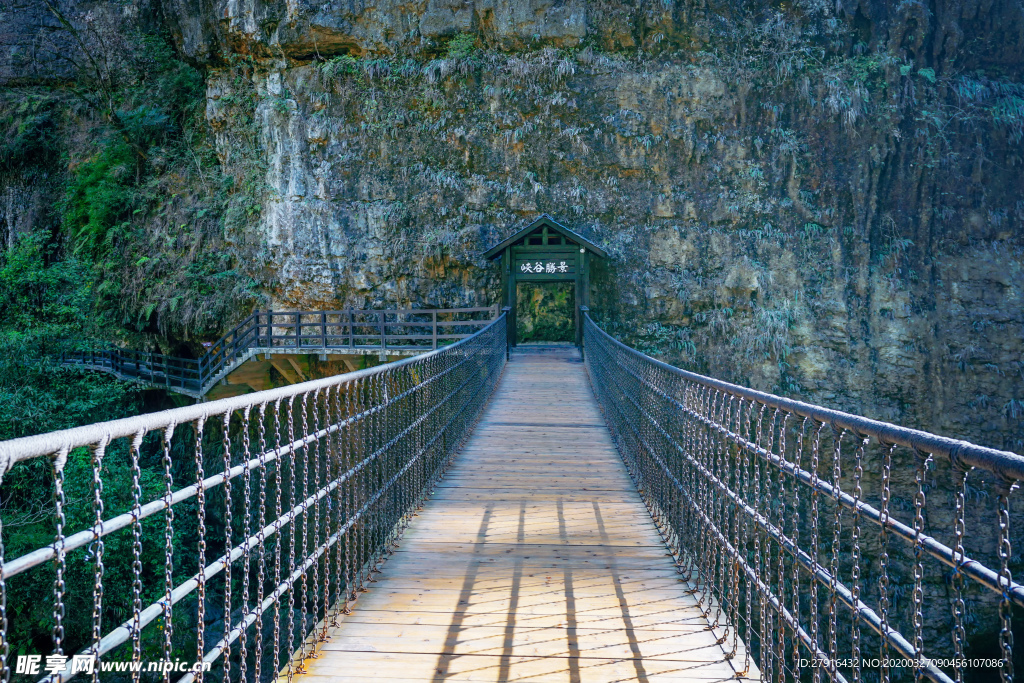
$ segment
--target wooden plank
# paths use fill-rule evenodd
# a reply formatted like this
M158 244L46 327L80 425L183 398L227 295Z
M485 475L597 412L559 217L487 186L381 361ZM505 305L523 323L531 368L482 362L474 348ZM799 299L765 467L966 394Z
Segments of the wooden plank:
M517 350L479 426L403 537L368 593L362 595L296 681L503 681L525 679L544 681L602 681L609 680L688 681L736 679L736 669L718 643L723 628L712 629L697 604L701 594L683 580L627 474L605 426L574 347L555 349Z

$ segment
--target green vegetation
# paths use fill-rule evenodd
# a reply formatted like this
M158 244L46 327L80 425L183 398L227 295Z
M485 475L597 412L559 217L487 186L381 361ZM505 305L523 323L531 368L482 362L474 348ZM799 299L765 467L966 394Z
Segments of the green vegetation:
M73 81L52 87L10 88L0 95L0 171L25 184L18 198L22 219L0 250L0 441L168 407L171 398L100 374L61 367L61 352L83 346L120 342L182 355L196 352L187 341L218 335L253 304L259 260L242 234L260 208L265 170L255 139L253 88L242 88L232 111L234 122L223 133L242 150L230 175L222 170L205 116L205 75L176 58L165 36L133 33L105 25L102 12L76 45L78 63L98 65L94 71L84 68ZM51 511L56 490L50 461L40 459L17 466L3 476L4 556L11 558L53 541L57 522ZM53 593L53 571L39 570L7 581L11 654L50 652L52 603L39 597ZM75 651L90 638L94 546L68 554L65 578L70 598L65 616L65 651ZM92 455L83 448L69 454L64 472L65 530L79 530L92 524ZM115 443L107 450L102 463L104 518L122 513L132 505L132 458L126 443ZM131 595L132 538L120 533L106 542L104 587L108 595ZM153 519L142 524L145 603L157 599L163 582L163 520ZM163 492L163 467L157 434L146 441L137 469L144 498ZM194 569L195 507L184 504L173 542L181 576ZM192 437L183 429L176 435L174 477L189 477L185 445ZM110 600L103 608L104 632L126 619L127 602ZM181 639L196 630L194 605L182 604L174 623ZM143 642L150 659L157 659L155 635ZM252 65L240 60L230 67L240 74Z
M28 181L44 187L54 199L37 216L31 232L42 236L54 259L73 256L91 279L94 317L102 317L108 338L132 338L134 345L156 344L165 347L180 340L216 336L253 303L259 260L248 242L234 239L253 219L265 194L252 120L256 98L242 98L232 111L236 123L224 133L243 150L231 174L223 173L205 117L205 75L177 59L163 36L137 35L125 44L135 47L110 57L112 65L102 79L85 74L68 88L9 90L0 99L0 128L8 132L2 163ZM125 46L83 42L83 50L101 51ZM240 71L248 67L244 62L232 67Z
M28 235L0 256L0 410L0 440L71 427L96 420L123 417L137 412L140 406L139 391L108 376L66 369L59 366L59 353L69 348L68 340L97 334L92 308L89 270L83 261L74 257L58 260L54 248L46 246L41 235Z
M472 58L477 51L477 44L478 40L476 35L468 33L460 33L450 39L446 47L446 58L459 60Z
M518 337L521 342L575 342L574 313L575 309L574 287L573 283L523 283L518 286L516 319L518 330Z
M59 366L59 353L69 347L68 338L81 339L95 330L88 263L72 255L62 259L55 247L47 245L43 234L26 235L0 257L0 440L72 427L98 420L119 418L138 413L143 404L140 390L102 374L70 370ZM49 462L41 459L12 468L3 479L3 525L5 558L15 557L53 541L55 528L52 513L53 480ZM52 592L53 573L37 570L7 583L8 620L11 625L11 654L49 652L47 620L52 606L38 597ZM92 477L80 473L89 454L73 453L69 466L71 522L81 529L89 507L79 503L92 497L86 486ZM78 603L69 610L69 637L81 643L92 607ZM111 475L106 501L115 508L124 508L123 499L131 478ZM68 573L68 586L81 590L90 579L89 571L74 555ZM116 452L107 464L109 474L124 469L123 456ZM130 561L123 549L115 550L110 559L124 566ZM115 577L115 591L131 590L127 583ZM77 594L84 600L92 591L85 590Z
M48 420L23 420L31 406L38 414L96 416L95 406L76 399L109 392L112 416L128 409L110 381L57 369L56 358L70 340L129 340L136 346L172 347L175 340L219 334L252 300L253 279L236 268L239 258L223 241L228 226L252 219L253 195L262 193L262 186L221 173L204 117L204 79L201 73L177 60L163 36L141 35L133 51L117 53L102 80L85 73L68 87L9 89L0 98L0 129L6 133L0 154L5 172L16 173L40 199L26 231L9 234L7 249L0 253L1 362L32 368L31 380L17 382L0 400L4 430L0 438L54 428ZM103 50L102 45L83 42L83 49ZM76 424L71 417L58 426Z

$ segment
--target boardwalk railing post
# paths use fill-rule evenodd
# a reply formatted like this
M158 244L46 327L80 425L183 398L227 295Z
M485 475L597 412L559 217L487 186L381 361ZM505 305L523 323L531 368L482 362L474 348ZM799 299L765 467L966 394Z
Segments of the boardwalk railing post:
M267 317L267 324L266 333L267 339L268 359L273 345L273 311L269 308L266 313Z
M437 349L438 342L437 327L437 311L433 309L432 314L432 344L431 348L435 350Z

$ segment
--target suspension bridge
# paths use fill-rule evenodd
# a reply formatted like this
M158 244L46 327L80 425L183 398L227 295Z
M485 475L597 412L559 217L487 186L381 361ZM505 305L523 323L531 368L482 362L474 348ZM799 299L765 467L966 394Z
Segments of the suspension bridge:
M1024 457L763 393L677 369L625 346L602 330L582 307L579 346L532 347L510 345L508 310L451 344L373 368L126 419L0 443L1 503L26 494L19 481L43 482L36 494L50 531L15 543L5 523L0 594L0 665L5 680L298 681L780 681L1013 680L1015 607L1024 606L1024 588L1012 579L1020 536L1011 528L1013 492L1024 473ZM46 605L42 622L26 623L27 601ZM137 664L113 675L111 664Z

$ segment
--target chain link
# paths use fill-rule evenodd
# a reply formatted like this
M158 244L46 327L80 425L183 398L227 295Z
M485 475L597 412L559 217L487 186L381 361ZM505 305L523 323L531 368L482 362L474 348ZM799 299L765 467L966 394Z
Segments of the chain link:
M766 627L766 597L763 591L756 590L758 609L758 627L756 644L759 657L759 668L763 675L771 675L768 671L767 650L765 640L767 636ZM764 501L762 497L762 474L761 457L752 457L754 489L753 498L753 506L756 511L764 511ZM758 584L763 580L763 566L764 558L762 553L760 528L754 524L754 553L755 575ZM761 447L763 443L763 419L767 406L760 404L757 414L755 440L756 447ZM755 643L748 641L749 645L753 647Z
M800 578L800 565L795 560L792 564L791 577L791 613L799 620L801 613ZM799 546L801 528L800 487L795 483L793 489L791 514L793 529L792 537ZM802 460L805 443L807 428L811 423L809 418L805 417L801 422L794 451L794 471L802 470ZM800 638L793 636L791 663L795 678L800 680L801 668Z
M861 575L860 563L861 559L860 537L861 533L861 514L860 505L863 494L862 486L863 474L863 461L866 449L871 440L867 438L861 438L859 446L855 451L853 500L854 500L853 520L851 536L851 596L853 604L851 622L851 658L853 662L853 683L860 683L861 677L861 626L860 603L861 587L860 583Z
M197 583L197 626L196 661L201 661L205 654L205 636L206 622L205 618L206 604L206 579L205 575L207 547L205 517L204 455L203 442L204 434L205 416L196 422L195 429L194 458L196 474L195 478L197 489L196 498L198 562ZM197 674L196 678L199 683L203 683L204 673L201 669Z
M132 597L133 619L131 638L132 642L132 662L137 664L138 670L132 672L132 680L138 682L141 678L142 644L141 646L142 627L141 615L142 609L142 529L140 516L142 501L140 457L140 449L146 431L139 431L133 440L131 448L132 498L133 506L131 510L133 543L132 544Z
M102 616L104 592L103 580L105 571L103 560L105 545L102 534L104 513L102 465L109 437L103 439L92 449L91 456L94 525L92 531L93 540L89 547L89 553L94 559L93 608L91 622L92 629L91 638L93 651L97 651L95 664L92 676L94 683L99 682L99 658L98 649L102 636Z
M954 517L954 564L951 582L954 592L954 599L952 607L954 622L954 628L952 634L954 649L954 658L958 660L954 667L954 675L956 683L963 683L964 679L963 666L958 662L964 658L964 645L966 641L966 632L964 624L965 603L963 597L963 566L966 555L964 546L965 522L965 497L968 475L970 470L954 465L956 470L957 484L954 493L955 512Z
M294 664L296 648L295 643L295 586L294 582L289 582L287 589L286 618L286 653L288 653L287 668L287 681L291 683L296 673ZM297 488L296 475L296 448L289 446L287 464L289 485L287 486L288 498L287 506L290 511L295 508ZM287 566L287 573L289 577L294 576L295 570L295 549L298 521L293 519L288 529ZM287 406L287 432L289 444L295 444L294 407L294 397L290 397Z
M266 558L266 543L261 540L257 547L257 563L256 596L254 607L255 624L254 629L254 681L258 683L262 682L262 665L264 649L263 636L264 615L256 610L262 610L266 578L265 572ZM259 405L259 418L257 428L259 447L259 480L258 484L257 529L265 529L268 479L268 449L266 440L267 424L266 410L268 404L264 402Z
M299 645L297 666L295 668L295 674L306 673L305 660L309 655L306 651L307 642L306 635L308 611L308 571L302 570L300 578L300 593L298 597L300 612L298 631ZM311 450L308 444L301 449L302 461L302 484L300 500L307 500L309 493L309 463ZM301 515L301 546L299 552L299 557L304 558L308 556L310 551L309 534L309 509L304 509ZM303 434L309 434L308 419L308 393L301 396L301 417Z
M173 492L172 457L171 453L172 441L176 425L172 423L164 429L162 441L162 461L164 476L165 536L164 597L162 603L163 643L163 659L171 662L173 649L173 610L172 595L174 587L174 525ZM164 683L170 683L170 671L164 671L163 676Z
M335 545L333 577L335 588L331 619L331 626L336 627L340 625L339 616L345 607L344 564L344 544L340 542ZM338 478L345 469L342 434L340 430L335 432L332 441L331 457L334 477ZM342 525L345 520L343 487L339 486L335 490L334 496L332 500L335 534L340 534ZM329 404L330 408L328 423L339 425L343 418L340 399L341 387L335 387Z
M998 525L999 533L998 543L999 571L999 585L1001 589L999 605L1000 630L999 641L1003 664L1000 668L1001 683L1012 683L1014 678L1013 657L1012 603L1009 594L1012 578L1011 571L1009 566L1012 550L1010 536L1010 495L1017 486L1016 482L1001 482L997 502Z
M924 518L923 513L926 502L926 498L924 490L926 472L931 461L931 456L915 450L918 464L915 474L916 491L914 498L914 564L913 568L914 584L912 596L913 604L914 650L915 656L914 671L915 683L922 680L923 674L924 640L923 631L923 579L924 575L922 537L924 533Z
M786 633L785 622L782 612L785 600L783 593L785 586L785 554L782 547L778 545L777 552L775 593L778 599L778 613L779 628L775 629L776 639L776 647L773 655L778 667L778 681L785 681L785 639ZM777 512L777 525L780 532L786 533L785 501L787 497L785 488L786 478L780 474L777 478L777 493L775 501ZM788 422L791 416L783 412L781 423L778 428L778 453L780 462L786 463L786 433ZM774 417L778 417L779 412L777 409Z
M879 582L879 607L880 621L883 634L881 641L881 652L880 683L889 683L890 678L890 654L889 621L890 595L889 576L889 555L888 557L891 491L890 487L891 479L892 456L896 446L892 444L884 453L883 457L881 491L880 525Z
M745 598L745 640L743 673L745 674L750 671L750 651L753 644L752 637L752 622L753 584L749 576L744 573L746 591ZM742 455L742 472L743 500L750 500L750 492L749 488L751 477L749 467L749 454L747 449L741 449ZM741 514L742 524L741 542L744 555L746 555L749 544L748 514ZM753 408L752 403L747 411L747 422L746 427L743 431L743 435L749 435L751 431L751 424Z
M234 547L233 530L232 480L226 476L232 466L231 422L232 412L225 412L222 427L222 446L223 470L225 477L223 485L224 507L224 538L225 558L223 574L224 587L223 592L224 633L228 635L231 631L232 615L232 563L230 557L230 550ZM223 654L224 679L230 679L232 670L231 659L231 640L225 639Z
M241 630L239 638L239 681L247 681L248 656L247 637L248 631L245 622L250 613L249 607L250 591L250 548L248 544L243 546L242 567L241 622L239 626ZM242 537L247 540L252 534L251 494L251 470L247 465L243 471L243 506ZM243 463L249 463L251 456L251 444L250 425L251 406L247 406L242 413L241 427Z
M67 568L66 563L65 538L64 531L67 522L65 513L66 499L64 488L65 473L64 471L68 453L67 448L61 450L51 463L54 482L54 499L55 521L56 525L54 545L56 554L55 571L55 577L53 587L53 626L52 630L53 652L59 655L63 654L64 626L65 609L64 596L66 591L65 576Z
M274 404L275 452L275 487L274 530L278 542L274 544L274 571L273 586L280 586L281 580L282 529L283 481L283 465L282 458L283 454L281 430L281 412L282 400L278 399ZM272 672L276 674L281 664L281 603L279 599L273 601L273 622L274 632L273 639ZM290 626L290 610L288 616ZM292 652L288 650L289 657Z
M822 423L818 427L812 446L810 469L811 479L811 494L810 525L811 545L810 556L812 567L810 606L810 638L813 656L817 659L819 640L819 609L818 594L819 580L814 576L819 568L819 501L820 497L818 471L821 438L826 425ZM819 683L821 676L821 666L814 666L812 670L812 683Z
M838 671L836 663L838 659L837 626L838 607L839 565L842 505L834 501L833 508L832 542L831 546L828 621L829 632L828 637L829 670L830 678L836 680ZM832 484L835 490L840 490L842 441L846 434L845 430L837 432L833 427L834 444L833 457Z

